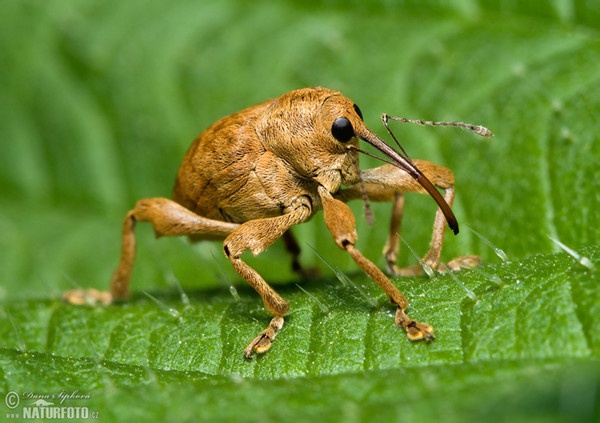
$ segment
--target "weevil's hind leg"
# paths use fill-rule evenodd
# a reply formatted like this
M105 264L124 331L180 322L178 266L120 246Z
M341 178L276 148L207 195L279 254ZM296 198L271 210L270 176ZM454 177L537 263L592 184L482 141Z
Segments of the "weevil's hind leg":
M109 291L99 291L92 289L80 289L66 292L63 296L64 301L75 304L90 304L101 303L106 305L116 300L126 299L130 294L130 278L135 256L135 247L136 243L134 229L137 221L149 221L153 226L157 237L164 236L175 236L188 235L196 238L215 239L223 239L240 225L203 218L168 198L151 198L138 201L133 209L129 211L123 221L122 230L122 250L119 264L112 276Z

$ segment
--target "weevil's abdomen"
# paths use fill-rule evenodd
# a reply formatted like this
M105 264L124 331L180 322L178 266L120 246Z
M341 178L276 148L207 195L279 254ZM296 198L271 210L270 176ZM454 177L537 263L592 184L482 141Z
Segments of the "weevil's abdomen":
M222 119L216 122L199 135L187 152L180 167L174 188L173 199L185 207L200 215L211 219L241 223L254 219L277 216L283 214L297 196L306 195L307 191L316 191L315 184L298 177L285 161L266 149L255 129L255 121L265 113L271 102L266 102Z

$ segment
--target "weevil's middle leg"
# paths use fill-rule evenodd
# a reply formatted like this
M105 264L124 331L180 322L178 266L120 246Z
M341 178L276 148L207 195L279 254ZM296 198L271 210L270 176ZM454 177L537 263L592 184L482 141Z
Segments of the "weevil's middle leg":
M313 277L319 275L319 269L315 267L305 267L301 264L299 259L301 251L300 245L299 245L297 240L291 230L287 230L282 237L284 241L286 249L292 256L292 270L299 276L308 278Z
M284 241L286 249L292 256L292 270L297 273L301 274L303 270L299 260L299 257L301 252L300 247L297 241L292 232L289 230L284 233L282 237Z
M401 227L404 205L404 195L400 193L396 193L392 202L392 209L390 221L389 235L383 250L383 255L386 260L388 273L394 275L398 274L400 269L397 265L398 256L400 248L400 237Z

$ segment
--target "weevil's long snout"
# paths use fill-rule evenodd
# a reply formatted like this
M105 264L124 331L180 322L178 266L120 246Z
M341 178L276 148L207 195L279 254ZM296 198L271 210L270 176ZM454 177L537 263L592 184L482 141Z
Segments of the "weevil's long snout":
M408 156L400 153L394 149L381 139L369 131L357 133L358 137L372 145L384 154L390 159L392 164L405 171L412 177L431 195L438 205L443 213L448 223L454 234L458 234L459 230L459 226L456 218L452 210L440 193L429 180L416 166Z

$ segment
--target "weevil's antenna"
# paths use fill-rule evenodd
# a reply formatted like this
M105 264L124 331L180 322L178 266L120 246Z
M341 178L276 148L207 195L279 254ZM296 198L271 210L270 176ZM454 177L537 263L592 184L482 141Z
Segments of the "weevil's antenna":
M489 137L494 136L492 132L484 126L461 122L433 121L417 120L409 119L402 117L396 117L385 114L381 117L387 130L391 133L387 123L389 119L394 120L399 122L408 123L426 126L447 126L463 128L471 131L478 135L485 137ZM398 145L399 145L393 134L392 136Z
M385 155L386 159L380 158L379 156L367 153L357 147L349 146L347 148L355 150L393 165L406 172L414 179L431 195L438 205L455 235L459 233L459 226L457 220L450 207L440 193L421 171L417 167L399 144L396 138L393 137L400 147L401 153L395 150L376 135L366 128L355 134L360 138L373 146Z
M385 113L381 115L381 119L387 131L392 138L396 144L400 149L404 155L406 159L410 161L410 163L413 163L408 156L408 155L393 133L390 128L389 125L388 121L390 118L394 119L394 117L390 116Z

